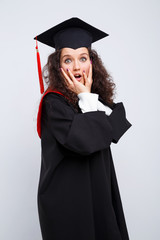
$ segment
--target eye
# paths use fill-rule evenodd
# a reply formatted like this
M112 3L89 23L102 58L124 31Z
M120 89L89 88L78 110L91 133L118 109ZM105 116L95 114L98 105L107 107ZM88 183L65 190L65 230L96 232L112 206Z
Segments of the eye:
M88 59L85 57L81 57L80 61L81 60L83 62L84 62Z
M67 60L66 58L64 62L66 63L70 63L71 61L71 59L67 58Z

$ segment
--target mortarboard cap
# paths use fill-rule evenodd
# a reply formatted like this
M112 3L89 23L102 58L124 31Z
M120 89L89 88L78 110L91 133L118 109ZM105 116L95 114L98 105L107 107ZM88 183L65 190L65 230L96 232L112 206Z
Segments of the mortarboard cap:
M47 45L56 49L60 49L66 47L72 48L75 49L82 47L91 47L91 43L95 42L109 35L109 34L106 33L96 28L76 17L73 17L55 26L35 37L34 39L39 41Z

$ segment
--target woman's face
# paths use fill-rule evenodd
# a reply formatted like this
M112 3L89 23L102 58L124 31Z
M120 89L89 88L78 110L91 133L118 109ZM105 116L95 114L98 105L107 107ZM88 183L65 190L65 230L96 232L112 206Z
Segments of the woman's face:
M63 48L61 52L60 60L60 64L61 68L63 68L65 72L69 75L67 69L69 69L72 73L76 79L78 81L84 84L83 72L84 70L87 76L88 76L90 64L90 59L88 50L86 47L82 47L77 49L67 48Z

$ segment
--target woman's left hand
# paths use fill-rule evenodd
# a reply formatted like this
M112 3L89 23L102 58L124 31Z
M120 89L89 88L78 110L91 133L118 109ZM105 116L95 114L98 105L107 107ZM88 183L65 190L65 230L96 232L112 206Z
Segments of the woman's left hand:
M71 90L77 94L78 95L79 93L86 92L91 92L91 88L93 80L92 79L92 64L90 63L89 73L88 74L88 78L85 72L83 72L84 84L84 85L80 82L76 80L76 79L70 70L68 68L68 71L69 77L63 69L62 67L61 69L62 73L69 88Z

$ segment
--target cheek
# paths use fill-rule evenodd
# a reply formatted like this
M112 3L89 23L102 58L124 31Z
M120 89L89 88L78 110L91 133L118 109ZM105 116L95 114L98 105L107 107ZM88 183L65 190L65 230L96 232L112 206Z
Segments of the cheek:
M68 74L67 67L71 72L72 70L72 65L70 64L61 63L61 66L66 73Z

